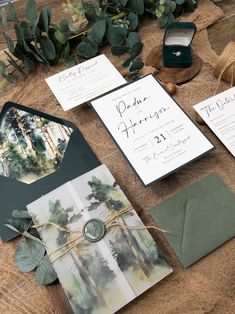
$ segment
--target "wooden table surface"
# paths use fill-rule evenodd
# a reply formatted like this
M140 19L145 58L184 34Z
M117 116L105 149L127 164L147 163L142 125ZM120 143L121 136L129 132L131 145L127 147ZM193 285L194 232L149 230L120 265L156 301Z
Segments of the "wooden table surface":
M217 147L216 151L184 168L178 173L148 188L144 188L129 166L95 114L88 107L83 106L68 112L64 112L44 82L44 78L60 71L61 65L50 69L39 68L36 73L31 75L24 81L20 81L1 96L1 108L8 99L68 120L77 125L101 162L106 163L113 174L145 223L152 222L147 209L161 202L212 172L218 173L230 189L235 193L235 168L234 159L206 126L199 126L202 130ZM183 269L173 252L162 235L152 232L153 236L163 251L174 270L174 273L122 309L119 313L172 314L203 314L207 313L216 314L235 314L235 239L230 241L188 269ZM44 313L69 314L71 310L66 298L59 284L43 287L38 286L33 273L21 273L14 264L13 255L19 239L6 244L0 242L0 314L39 314ZM224 9L225 17L213 25L212 14L220 16L220 12L216 10L215 6L210 0L201 0L198 10L189 16L201 25L210 25L208 32L201 27L194 41L194 48L204 63L198 76L188 83L177 87L176 99L184 108L191 118L194 118L194 112L191 105L211 96L216 85L216 80L212 74L211 59L216 60L217 56L210 48L210 44L219 55L228 42L225 33L234 34L234 24L235 0L224 1L219 5ZM145 49L143 55L146 56L153 42L157 44L162 42L163 30L158 29L154 21L149 21L141 27L140 32L144 39ZM55 13L55 19L61 19L61 1L39 0L39 8L49 3L53 6ZM118 58L113 58L108 49L104 48L104 51L120 71L121 63ZM19 0L16 5L21 16L24 1ZM2 34L0 34L0 49L5 49ZM229 86L222 82L221 88L225 90ZM13 191L9 191L9 197L13 197ZM11 33L11 27L6 31Z

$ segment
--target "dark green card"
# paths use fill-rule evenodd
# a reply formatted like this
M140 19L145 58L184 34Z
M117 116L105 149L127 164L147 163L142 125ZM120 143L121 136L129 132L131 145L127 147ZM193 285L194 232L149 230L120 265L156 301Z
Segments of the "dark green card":
M152 216L157 224L160 228L169 230L171 232L164 234L173 249L184 267L188 267L230 239L235 236L235 196L226 186L218 175L213 173L181 192L175 195L163 203L150 210Z
M10 217L13 210L18 209L25 209L26 205L68 181L73 179L101 165L80 132L72 123L14 103L9 102L4 105L0 118L0 188L1 192L0 213L0 236L5 241L9 240L16 235L5 227L6 219Z

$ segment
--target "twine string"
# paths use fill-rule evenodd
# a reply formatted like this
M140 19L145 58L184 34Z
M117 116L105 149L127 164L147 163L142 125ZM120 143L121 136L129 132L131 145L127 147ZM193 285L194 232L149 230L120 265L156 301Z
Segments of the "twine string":
M220 84L221 82L222 76L229 67L234 63L235 63L235 60L230 61L228 64L227 63L221 71L218 77L217 84L215 90L213 94L213 96L216 95L217 92ZM234 71L234 67L232 67L231 81L230 84L232 88L233 85Z
M34 228L43 228L47 226L53 226L57 228L61 231L63 231L70 234L78 233L78 235L73 238L60 246L51 252L47 253L49 257L53 256L56 253L66 247L69 246L67 249L60 254L54 258L51 258L51 262L53 263L65 255L75 247L81 243L89 240L86 240L83 234L80 229L71 229L63 227L55 223L48 221L47 222L40 224L32 226ZM134 208L131 206L127 206L127 207L118 212L114 214L105 221L104 224L107 230L108 229L114 227L119 227L123 229L134 230L139 231L137 230L141 230L154 229L163 233L171 233L167 230L161 229L153 225L141 226L140 227L136 226L129 226L121 223L115 222L113 221L115 220L122 215L132 210Z
M234 82L235 59L235 52L234 54L235 48L235 42L230 41L227 45L223 51L214 69L214 75L218 78L215 90L213 94L214 95L216 94L220 85L222 79L226 81L231 84L231 88L233 86Z

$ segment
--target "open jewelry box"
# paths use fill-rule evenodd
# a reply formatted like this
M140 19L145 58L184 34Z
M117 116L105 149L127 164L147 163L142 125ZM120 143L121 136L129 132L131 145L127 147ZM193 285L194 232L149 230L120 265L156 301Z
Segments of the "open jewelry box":
M189 67L192 63L192 59L191 44L193 39L196 32L196 25L191 22L175 22L168 25L166 29L163 41L163 52L162 50L163 64L164 66L170 68L184 68Z

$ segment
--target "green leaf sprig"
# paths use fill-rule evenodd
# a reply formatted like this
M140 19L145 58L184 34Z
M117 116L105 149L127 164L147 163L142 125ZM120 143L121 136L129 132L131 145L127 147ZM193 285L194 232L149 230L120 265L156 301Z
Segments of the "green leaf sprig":
M44 246L42 242L39 238L35 228L32 228L32 218L27 210L14 210L12 213L12 217L8 219L5 225L7 227L18 234L23 236L24 241L20 243L15 252L15 262L18 268L23 272L30 272L34 270L36 271L36 278L37 282L41 285L47 285L53 283L57 278L57 276L46 252Z
M9 50L8 59L7 57L8 64L4 61L1 62L0 73L5 79L11 82L15 80L18 73L25 74L24 70L29 71L34 71L38 63L49 65L65 60L68 56L70 51L70 45L68 40L59 27L51 24L52 14L52 10L49 6L45 7L39 13L36 0L27 0L25 4L25 15L27 19L26 21L19 21L17 17L16 11L12 2L8 5L8 14L4 6L0 12L2 25L6 26L8 21L14 21L15 35L15 39L10 38L6 32L3 32L4 37ZM11 72L9 65L14 69ZM20 59L21 63L17 63Z

